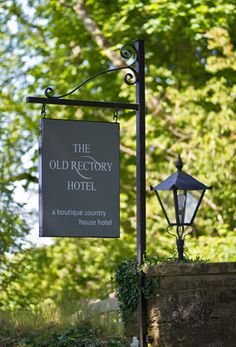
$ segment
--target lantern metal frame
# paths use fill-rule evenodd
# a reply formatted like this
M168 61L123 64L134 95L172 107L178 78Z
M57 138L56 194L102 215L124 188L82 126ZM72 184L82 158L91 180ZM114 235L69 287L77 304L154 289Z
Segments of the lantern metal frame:
M163 181L154 187L150 186L150 189L155 192L156 195L163 212L168 224L167 232L172 235L176 236L176 241L178 253L178 260L184 260L184 240L186 236L192 232L191 228L185 231L185 227L190 227L193 223L207 189L212 189L212 186L207 186L188 174L182 171L182 169L184 164L179 154L176 164L177 172L173 174ZM160 195L158 191L173 191L173 198L175 214L175 222L172 222L165 207ZM201 192L200 196L193 211L190 221L186 222L185 221L187 205L187 194L192 191L197 191ZM178 191L183 191L185 196L183 208L183 212L181 214L180 211L178 197ZM169 231L170 227L176 227L176 235Z

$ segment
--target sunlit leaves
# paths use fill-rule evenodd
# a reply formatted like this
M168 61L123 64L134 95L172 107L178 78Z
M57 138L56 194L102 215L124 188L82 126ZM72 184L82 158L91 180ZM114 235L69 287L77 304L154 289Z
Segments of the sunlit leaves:
M213 245L209 257L213 260L235 260L230 243L233 239L235 200L236 196L235 187L235 99L236 95L235 80L236 7L234 0L199 0L183 1L151 0L85 1L84 19L77 7L82 1L50 1L33 0L25 1L3 2L0 13L1 28L0 71L2 80L1 99L1 148L2 152L1 183L13 192L18 180L27 188L30 181L32 186L37 174L37 128L41 110L39 105L27 105L24 98L29 95L43 95L44 88L53 85L56 95L64 94L94 74L112 67L115 63L107 58L107 49L117 51L124 42L139 38L145 38L146 54L146 109L147 215L147 252L167 256L173 255L176 240L165 233L166 225L155 196L149 191L149 186L159 182L174 171L177 154L181 153L186 171L205 183L214 186L213 192L208 192L196 220L196 231L189 246L189 253L206 254L209 250L209 245ZM124 256L135 255L136 227L135 172L135 113L119 111L121 135L121 240L58 240L54 245L44 249L32 249L16 255L6 278L3 297L5 307L10 304L12 308L35 303L40 296L62 299L68 296L73 300L79 297L105 297L112 289L109 283L112 266ZM129 87L122 82L122 73L110 73L91 81L74 94L74 98L94 100L135 102L135 86ZM23 211L11 200L8 211L4 207L2 216L4 251L12 249L26 233L26 226L22 219ZM113 110L83 109L47 105L47 117L113 121ZM99 30L100 36L85 29L84 20L93 21ZM108 49L98 48L102 41ZM25 294L23 298L18 288Z

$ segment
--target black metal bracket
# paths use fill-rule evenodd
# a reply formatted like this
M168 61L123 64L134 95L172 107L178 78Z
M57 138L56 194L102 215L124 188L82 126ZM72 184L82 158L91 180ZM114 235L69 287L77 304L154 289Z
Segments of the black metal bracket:
M106 108L117 109L119 109L138 110L139 108L138 104L130 104L114 102L110 102L92 101L88 100L68 99L58 99L54 97L43 98L39 97L32 97L30 96L25 98L27 103L42 104L52 104L56 105L75 106L82 106Z
M126 70L130 70L125 74L124 80L127 85L133 85L137 83L138 79L138 74L136 70L133 66L137 61L138 57L138 52L134 44L130 43L127 43L121 47L120 52L121 57L126 60L131 60L130 64L115 68L109 69L98 73L90 77L86 80L82 82L72 90L62 95L54 96L55 91L53 87L50 86L45 89L44 93L47 98L35 97L30 96L26 98L26 102L29 103L52 104L72 106L82 106L97 107L106 108L121 109L138 110L139 104L131 104L115 102L106 102L86 100L68 99L64 99L78 90L90 81L102 75L113 72L117 71Z
M121 49L121 57L127 60L133 59L130 64L121 67L110 69L96 74L80 84L71 91L59 96L53 96L54 92L54 88L50 87L46 88L44 98L27 96L26 101L28 103L65 105L72 106L85 106L92 107L111 108L117 110L121 109L136 110L136 204L137 226L137 261L138 265L142 265L146 251L146 172L145 149L145 65L144 42L141 40L137 40L132 43L126 43ZM115 102L108 102L71 99L64 99L68 96L71 95L85 84L101 75L125 69L129 70L124 77L125 84L136 86L136 104L130 104ZM144 297L141 294L139 302L139 321L140 347L146 347L147 343L146 338L147 334L146 313L147 311ZM135 69L133 66L135 63Z

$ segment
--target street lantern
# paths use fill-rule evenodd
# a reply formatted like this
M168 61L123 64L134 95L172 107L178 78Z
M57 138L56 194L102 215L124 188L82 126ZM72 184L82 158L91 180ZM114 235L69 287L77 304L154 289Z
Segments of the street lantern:
M183 162L179 154L176 164L177 172L173 174L159 184L154 187L150 186L151 190L154 190L169 226L168 225L167 231L171 234L168 229L171 227L176 227L176 236L175 234L178 253L178 260L184 260L184 239L186 235L193 231L188 228L193 224L193 223L205 193L207 189L211 189L211 187L205 185L182 171L183 166ZM187 226L188 231L184 231Z

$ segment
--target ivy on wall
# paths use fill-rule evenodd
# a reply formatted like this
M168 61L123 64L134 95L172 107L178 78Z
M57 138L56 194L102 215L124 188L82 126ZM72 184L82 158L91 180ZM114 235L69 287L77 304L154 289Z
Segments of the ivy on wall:
M136 260L129 258L125 259L115 267L115 275L114 282L115 280L116 293L123 321L127 327L135 321L135 313L137 309L138 305L138 301L141 294L142 293L147 301L152 297L155 291L159 286L159 276L151 277L146 277L145 274L147 268L158 264L163 264L173 263L177 265L181 263L192 263L207 262L207 260L199 257L193 258L186 258L182 261L179 261L176 257L168 258L163 258L155 256L151 256L144 259L142 266L138 266Z
M145 299L147 300L151 297L153 293L155 288L159 287L159 281L158 277L152 278L146 278L142 268L145 267L145 261L142 267L138 266L136 261L132 259L125 259L116 267L115 276L116 291L118 299L123 320L126 325L130 325L134 321L135 317L135 312L137 308L140 295L143 294Z

